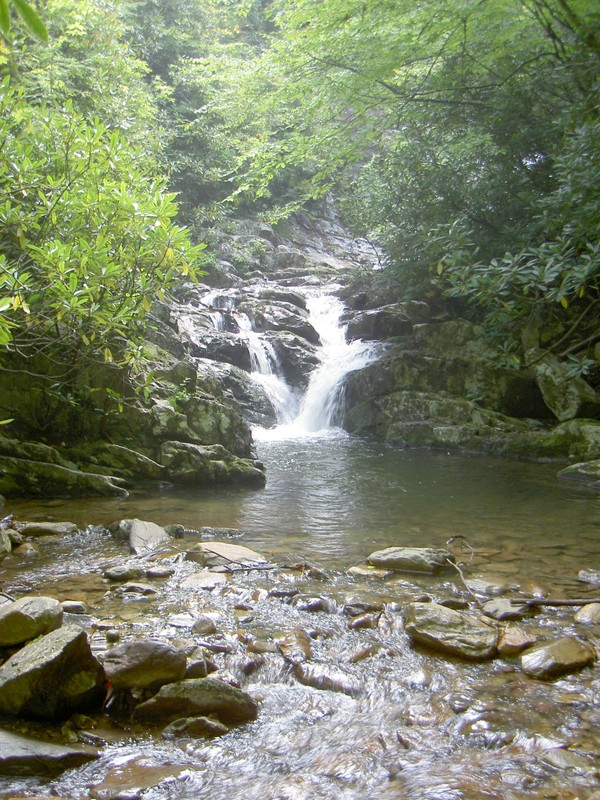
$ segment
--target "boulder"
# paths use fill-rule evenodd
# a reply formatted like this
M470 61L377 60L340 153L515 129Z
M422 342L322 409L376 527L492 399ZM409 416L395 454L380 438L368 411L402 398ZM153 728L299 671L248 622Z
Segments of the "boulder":
M600 459L596 459L591 461L577 463L569 466L563 469L558 472L558 478L572 480L588 484L594 488L600 488Z
M0 561L12 552L12 543L9 534L4 530L0 530Z
M76 524L69 522L23 522L18 525L19 532L23 535L29 537L52 536L60 536L72 534L77 532L79 528Z
M407 336L412 333L413 325L406 312L405 307L401 304L394 305L390 304L377 309L362 311L355 314L348 324L347 337L349 341L357 339L382 341L394 337Z
M590 624L600 624L600 603L590 603L578 610L574 616L574 620L579 623Z
M92 748L83 746L79 747L68 747L32 739L0 729L0 775L54 777L66 770L78 767L99 757L99 753Z
M433 573L449 568L449 562L454 563L454 556L448 550L441 548L397 547L391 547L371 553L368 558L368 563L377 568L394 570Z
M572 376L569 363L559 361L557 357L549 353L540 356L540 351L536 347L526 353L526 360L530 363L546 405L561 422L578 417L600 419L600 395L580 376Z
M104 670L91 652L86 633L78 626L66 625L28 644L8 659L0 668L0 711L8 715L62 720L77 712L86 712L98 709L104 696Z
M127 496L128 492L119 484L119 480L114 477L85 472L51 463L8 457L3 457L0 464L0 490L6 497L60 497L83 496Z
M473 660L481 660L493 657L497 653L498 629L480 618L468 613L456 611L436 603L415 602L407 606L405 614L405 630L414 641L428 646L441 652Z
M0 606L0 647L8 647L21 644L58 628L62 625L63 617L63 609L59 601L53 598L40 596L32 597L27 596L10 603L6 603Z
M258 707L255 701L245 692L217 679L205 678L201 679L189 679L163 686L155 696L135 708L133 714L134 722L168 723L181 718L212 715L224 724L249 722L257 718Z
M551 679L561 675L571 673L591 664L596 660L597 654L594 648L590 645L572 637L564 637L557 640L537 645L525 651L521 657L521 666L524 673L532 677L543 679Z
M179 681L184 677L186 668L186 656L184 652L167 643L153 640L126 641L107 652L103 660L103 665L107 678L116 688L139 689L156 689L165 684Z
M167 468L169 476L174 482L195 485L227 483L248 485L260 487L264 486L266 479L264 471L256 466L251 460L238 457L229 452L221 445L213 445L207 446L178 441L163 442L161 449L161 460Z
M139 555L151 552L160 546L170 541L171 538L165 529L152 522L145 521L137 519L125 519L110 524L109 529L115 538L122 541L128 541L132 553Z

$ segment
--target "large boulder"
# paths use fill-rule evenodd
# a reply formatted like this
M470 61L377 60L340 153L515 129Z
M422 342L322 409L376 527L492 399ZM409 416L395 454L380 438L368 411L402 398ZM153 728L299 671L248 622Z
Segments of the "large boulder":
M414 641L444 653L472 660L481 660L490 658L496 655L499 635L497 627L469 613L456 611L436 603L415 602L407 606L405 613L405 630Z
M53 598L41 596L37 597L23 597L14 602L4 603L0 608L0 647L8 647L21 644L58 628L62 625L63 615L63 609L59 601Z
M66 718L76 712L86 712L98 710L104 696L104 686L105 676L103 668L92 654L86 633L78 626L66 625L28 644L8 659L0 668L0 712L10 715L58 720Z
M238 457L229 452L221 445L206 446L177 441L168 441L161 446L161 461L165 465L172 480L178 483L197 485L216 483L244 484L254 486L264 486L266 479L264 471L254 464L251 460Z
M553 641L537 645L525 651L521 657L521 666L524 673L530 676L541 679L551 679L561 675L571 673L590 665L596 660L597 656L595 648L572 637L563 637Z
M348 325L347 332L348 340L360 339L365 340L385 340L393 337L406 336L412 334L413 324L406 312L404 304L391 304L375 309L362 311L354 314Z
M170 541L170 537L166 530L154 523L137 519L125 519L110 524L109 529L115 538L119 540L128 542L131 552L137 555L148 553L154 550L158 547Z
M245 692L217 679L205 678L201 679L189 679L163 686L155 696L134 708L133 719L137 722L168 723L177 719L196 716L214 715L224 724L249 722L256 719L258 711L257 703Z
M184 676L186 668L186 656L184 652L167 643L153 640L142 640L125 642L108 651L103 660L103 665L107 678L115 688L142 689L156 689L165 684L181 680Z
M531 368L536 376L537 382L546 404L560 422L578 417L600 419L600 395L580 376L572 376L569 363L559 361L557 357L549 353L541 354L539 350L535 348L527 353L526 358L531 364Z
M451 552L443 548L403 547L391 547L371 553L368 558L368 563L376 568L404 571L435 573L448 568L455 559Z
M99 758L99 753L94 748L82 746L68 747L32 739L0 729L0 775L53 777L68 769L72 769Z

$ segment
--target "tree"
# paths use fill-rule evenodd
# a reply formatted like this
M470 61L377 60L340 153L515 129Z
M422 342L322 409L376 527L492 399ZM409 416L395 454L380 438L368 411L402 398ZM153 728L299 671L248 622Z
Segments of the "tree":
M45 25L31 5L25 0L0 0L0 32L5 36L9 34L10 30L10 5L12 5L25 24L29 31L41 41L48 41L48 34Z

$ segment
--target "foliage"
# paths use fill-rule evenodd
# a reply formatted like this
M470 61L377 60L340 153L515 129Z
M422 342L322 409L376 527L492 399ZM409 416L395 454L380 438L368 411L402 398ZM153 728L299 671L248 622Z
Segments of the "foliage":
M0 89L0 345L49 374L65 397L83 372L97 371L108 361L130 366L136 359L145 316L156 296L161 297L178 275L193 275L203 246L191 247L185 230L172 223L177 210L173 195L165 192L165 181L155 177L152 162L144 152L130 145L119 131L111 130L96 117L88 121L74 109L70 101L61 109L33 105L5 78Z
M10 5L12 5L30 32L40 40L43 41L48 41L48 34L45 26L33 7L25 0L0 0L0 32L6 37L10 31Z

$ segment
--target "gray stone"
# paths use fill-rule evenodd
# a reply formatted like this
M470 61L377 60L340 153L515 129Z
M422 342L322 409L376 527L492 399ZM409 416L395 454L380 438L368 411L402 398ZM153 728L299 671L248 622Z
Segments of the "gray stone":
M89 609L85 602L72 600L65 600L61 602L61 605L64 613L71 614L80 615L84 615L89 613Z
M565 637L551 642L538 645L524 652L521 657L521 666L524 673L532 677L543 679L551 679L558 676L574 672L593 663L596 659L597 655L595 650L591 645L583 643L572 637Z
M577 579L582 582L590 584L596 586L600 586L600 570L587 569L583 569L578 572Z
M417 602L408 605L405 614L405 630L414 641L445 653L473 660L480 660L492 657L496 654L498 641L498 628L473 615L447 608L436 603L425 603Z
M170 479L179 483L197 485L227 483L264 487L266 480L265 472L256 466L250 459L238 457L227 450L220 444L202 445L178 441L169 441L161 444L161 460L167 468Z
M19 532L24 535L30 537L34 537L52 535L69 535L77 532L79 528L76 524L68 522L24 522L19 525Z
M513 620L522 618L523 614L523 607L514 605L507 599L495 598L484 603L482 609L484 614L489 617L498 620Z
M145 570L140 566L136 564L124 564L111 567L104 572L104 577L113 582L123 582L140 579L145 576Z
M526 358L531 364L531 368L535 375L537 382L546 404L560 422L578 417L599 419L600 415L600 397L588 383L580 376L573 376L570 372L570 365L566 362L562 362L555 356L549 353L540 356L540 351L534 348L526 353Z
M217 629L214 620L207 616L203 615L195 619L192 625L192 632L201 635L210 635L216 633Z
M117 688L140 689L157 689L162 685L180 680L184 677L186 666L186 656L184 652L167 643L153 640L127 641L108 651L102 661L108 680Z
M153 698L139 705L134 709L133 718L136 722L168 723L177 719L197 716L214 715L221 723L244 723L256 719L258 707L255 701L246 693L222 681L210 678L190 679L163 686Z
M34 776L53 777L68 769L75 768L98 758L100 753L90 747L66 747L32 739L0 729L0 774L16 776Z
M571 465L563 469L558 472L558 477L562 479L567 479L587 483L596 488L600 488L600 459L590 461L582 462Z
M0 668L0 710L7 715L56 719L63 719L78 711L85 712L98 709L104 696L104 670L92 654L86 634L80 627L66 625L28 644L8 659Z
M590 603L578 610L574 616L575 621L579 623L590 624L600 624L600 603Z
M11 603L6 603L0 606L0 647L6 647L23 643L60 627L63 620L63 609L59 601L53 598L41 597L23 597Z
M259 553L243 546L231 543L215 541L200 544L206 554L208 565L233 563L239 565L252 565L254 564L263 565L268 563L267 559Z
M392 547L371 553L368 559L369 564L382 569L434 573L449 567L449 562L454 563L454 557L448 550L441 548L397 547Z
M210 591L228 582L227 576L222 573L206 571L192 574L182 581L181 585L182 589Z
M537 639L536 635L530 633L524 629L516 625L507 625L500 633L498 645L498 651L501 656L511 657L520 653L531 646L536 643Z
M12 547L12 543L8 533L4 530L0 530L0 561L4 558L11 553Z
M190 737L215 738L229 733L229 728L218 721L210 719L204 716L198 716L176 720L166 727L162 734L164 738Z
M124 519L110 525L109 529L115 538L122 541L128 541L132 553L139 555L147 553L170 541L170 537L165 529L152 522L145 521L137 519Z

